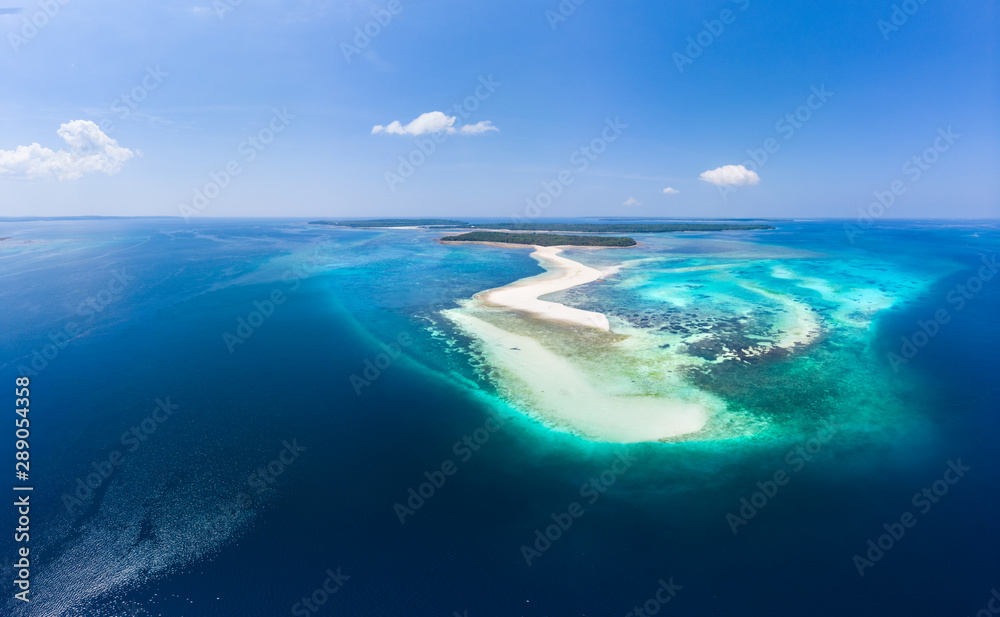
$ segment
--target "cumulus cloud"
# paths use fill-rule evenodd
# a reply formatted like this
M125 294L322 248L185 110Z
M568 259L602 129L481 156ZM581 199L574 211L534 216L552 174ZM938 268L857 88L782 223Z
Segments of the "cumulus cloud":
M481 121L475 124L463 126L460 131L462 134L471 135L479 134L491 131L499 131L499 129L494 126L491 121Z
M57 133L69 148L54 151L37 143L26 146L19 146L13 150L0 150L0 175L15 176L30 178L57 178L61 180L79 179L86 173L101 172L111 175L118 173L124 163L135 155L132 150L119 146L117 141L108 136L92 121L74 120L61 125Z
M726 185L733 186L754 185L759 183L760 179L757 173L748 169L742 165L726 165L715 169L703 172L700 176L701 180L720 186Z
M630 197L621 205L626 206L641 206L643 202L642 202L638 200L633 197Z
M387 125L377 125L372 128L371 134L384 134L417 136L430 133L438 133L442 132L450 134L459 133L465 135L474 135L499 130L489 121L482 121L475 124L465 125L459 128L455 127L457 117L447 115L439 111L425 112L404 126L400 121L394 121Z
M678 194L680 191L671 187L667 187L663 189L662 193L666 195L674 194Z

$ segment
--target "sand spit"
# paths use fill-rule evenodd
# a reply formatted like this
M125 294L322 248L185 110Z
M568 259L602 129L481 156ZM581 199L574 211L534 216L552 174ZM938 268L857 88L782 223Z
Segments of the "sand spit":
M617 270L601 271L561 256L561 247L536 247L532 255L547 272L477 294L461 308L444 311L444 315L475 341L476 348L495 379L502 394L529 415L555 430L564 430L595 441L618 443L665 441L702 430L709 418L709 408L719 407L713 397L693 391L668 375L653 380L643 373L647 365L631 353L626 342L612 334L605 315L538 299L542 295L593 282Z

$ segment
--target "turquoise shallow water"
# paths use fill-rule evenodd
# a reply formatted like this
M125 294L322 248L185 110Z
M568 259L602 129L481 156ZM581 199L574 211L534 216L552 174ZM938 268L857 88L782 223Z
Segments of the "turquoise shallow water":
M994 513L997 507L997 286L989 280L960 307L948 299L998 247L996 223L897 223L870 230L850 243L839 222L782 223L772 232L640 236L641 246L627 251L569 251L566 255L597 267L640 259L606 281L547 298L608 314L614 327L651 341L651 362L677 358L683 384L723 400L728 413L695 442L629 445L624 451L635 461L595 498L580 486L610 469L622 449L544 427L498 396L498 384L470 341L439 314L472 294L539 272L526 250L440 246L425 232L318 229L295 221L205 221L190 225L164 220L0 222L0 301L5 317L1 380L32 370L35 600L30 610L11 601L4 610L25 615L273 615L290 613L338 567L350 577L316 614L622 615L654 596L660 578L682 585L663 613L781 615L975 614L1000 580ZM727 360L726 352L779 342L795 306L813 316L820 333L806 346ZM860 577L853 558L907 510L917 515L917 524ZM71 513L63 497L114 449L127 451L124 463ZM951 319L896 372L888 356L941 308ZM925 513L911 499L960 458L971 470ZM166 397L179 408L132 452L120 438ZM731 514L780 471L789 480L733 534ZM523 551L576 501L584 512L527 566ZM449 460L457 471L400 522L398 508ZM283 301L238 344L228 339L277 289ZM293 442L305 449L278 474L256 475ZM402 341L401 354L374 374L384 344ZM836 429L826 442L809 442L827 425ZM486 431L490 417L500 418L503 429Z

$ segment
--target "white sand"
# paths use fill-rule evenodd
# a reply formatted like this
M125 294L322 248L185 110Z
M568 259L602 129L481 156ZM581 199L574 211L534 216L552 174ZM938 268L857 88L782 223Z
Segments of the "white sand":
M586 311L547 301L539 300L539 296L564 290L598 280L604 276L603 272L559 255L561 248L535 246L535 251L531 255L547 272L520 280L505 286L476 294L475 299L486 306L501 307L527 314L540 319L596 328L609 332L610 327L607 317L601 313Z
M485 361L498 377L501 391L530 415L552 428L568 431L592 440L615 443L630 443L665 440L700 431L708 422L708 409L720 406L710 395L689 392L681 398L678 393L692 389L677 384L675 389L667 385L673 378L648 380L632 370L646 370L639 357L633 358L625 342L582 340L580 331L568 327L560 343L578 345L590 358L556 353L535 337L520 333L526 319L538 319L573 326L583 326L610 331L606 315L539 300L539 296L596 281L606 273L558 255L562 250L554 247L536 247L532 256L546 269L545 273L517 281L509 285L479 293L462 308L444 311L444 315L479 342L479 349ZM491 323L499 312L502 327Z
M534 338L504 330L461 310L452 310L445 312L458 326L481 342L481 351L491 367L499 372L504 382L502 389L514 395L518 403L525 405L529 414L551 427L568 431L592 440L613 443L631 443L664 440L699 431L705 426L708 416L705 406L699 403L672 399L637 391L628 392L627 386L610 378L603 379L611 370L602 375L593 375L568 358L551 351Z
M777 347L789 350L801 346L808 346L820 337L822 330L816 313L803 303L785 298L779 298L786 311L786 317L779 320L777 324L783 333L776 342Z
M782 331L777 337L774 346L788 350L808 346L817 340L822 332L822 327L816 313L807 305L785 294L775 293L750 282L741 282L742 287L769 298L781 305L785 313L783 317L778 317L773 329Z

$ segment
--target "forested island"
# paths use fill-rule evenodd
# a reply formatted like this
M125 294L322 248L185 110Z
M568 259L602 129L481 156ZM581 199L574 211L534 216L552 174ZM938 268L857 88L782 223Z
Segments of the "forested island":
M638 243L634 239L625 237L591 236L580 236L545 233L540 234L531 233L482 232L478 231L440 238L442 242L477 242L547 246L561 246L566 245L579 246L624 247L634 246Z
M472 226L468 222L446 219L375 219L371 220L333 221L322 220L312 221L308 224L321 225L328 225L357 228L370 227L446 227L450 228L459 227L468 227Z
M521 224L500 224L493 226L508 230L517 231L527 230L536 231L602 232L617 233L650 233L683 232L734 231L757 230L773 230L773 226L761 224L705 223L625 223L603 224L575 223L525 223Z
M763 224L720 223L506 223L502 222L473 224L463 221L444 219L376 219L374 220L339 221L313 221L309 224L341 226L354 228L377 227L407 227L483 229L517 231L546 231L604 233L652 233L773 230L774 226Z

